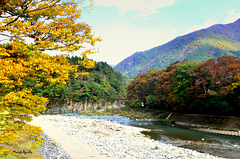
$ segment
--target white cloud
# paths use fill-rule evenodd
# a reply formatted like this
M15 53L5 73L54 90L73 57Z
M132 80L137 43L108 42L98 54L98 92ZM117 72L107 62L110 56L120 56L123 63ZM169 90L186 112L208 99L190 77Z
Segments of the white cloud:
M240 13L235 11L236 10L232 10L228 12L228 16L226 18L224 22L226 24L227 23L231 23L235 21L240 18Z
M217 15L210 19L204 22L203 24L199 25L194 25L192 26L183 33L186 34L202 29L207 28L213 25L218 24L225 24L232 23L239 19L240 17L240 12L236 12L235 10L230 10L228 13L227 17L223 20L219 20L222 19L220 15Z
M167 42L174 38L176 35L176 30L170 27L166 28L166 30L152 30L135 28L126 24L116 24L114 25L103 28L98 28L100 29L95 31L102 34L101 35L103 41L99 44L96 46L100 49L100 54L93 54L93 55L89 57L92 58L98 61L106 61L110 64L116 64L120 62L132 54L138 51L142 51L147 50Z
M194 25L189 28L185 31L183 35L193 32L199 30L210 27L211 26L220 23L216 20L218 19L210 19L206 21L202 24L200 25Z
M121 15L129 11L137 11L139 15L139 13L143 16L150 15L157 12L156 10L159 8L165 7L171 5L175 3L175 0L96 0L96 4L101 5L107 7L112 7L119 8L120 10L120 15Z

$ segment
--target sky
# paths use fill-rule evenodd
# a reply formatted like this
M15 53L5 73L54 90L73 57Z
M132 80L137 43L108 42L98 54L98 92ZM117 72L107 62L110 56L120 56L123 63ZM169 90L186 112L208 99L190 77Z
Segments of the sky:
M209 27L215 24L222 24L231 23L240 18L240 0L93 0L94 4L90 13L84 13L81 20L90 25L95 35L101 37L102 41L95 46L99 53L88 56L92 59L98 61L104 61L110 64L117 64L126 58L139 51L144 51L163 44L179 36L198 30Z
M224 24L231 23L240 18L240 0L93 0L93 6L90 10L90 13L84 11L82 17L78 22L85 22L91 26L92 30L97 37L101 37L103 40L94 46L99 53L91 55L88 57L96 61L103 61L109 63L107 64L115 65L136 52L148 50L152 48L166 43L175 38L189 33L198 30L209 27L215 24ZM47 52L51 55L54 55L60 52ZM81 52L77 52L71 55L80 55Z

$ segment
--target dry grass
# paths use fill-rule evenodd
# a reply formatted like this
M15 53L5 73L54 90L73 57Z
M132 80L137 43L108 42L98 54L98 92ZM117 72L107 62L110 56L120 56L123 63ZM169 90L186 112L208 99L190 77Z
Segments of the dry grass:
M43 159L43 158L41 154L38 150L37 148L31 149L31 145L29 144L33 141L29 141L28 139L21 137L20 137L18 141L19 142L12 143L7 146L10 146L13 151L14 152L16 153L12 154L2 157L5 159Z

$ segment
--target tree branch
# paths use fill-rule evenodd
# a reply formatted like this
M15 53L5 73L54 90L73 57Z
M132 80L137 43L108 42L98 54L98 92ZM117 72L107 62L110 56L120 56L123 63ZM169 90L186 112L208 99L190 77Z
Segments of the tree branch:
M30 4L32 1L33 0L29 1L29 3L27 3L26 7L22 12L22 13L17 16L14 20L6 24L5 27L6 27L12 23L13 23L19 19L21 16L22 18L22 16L24 13L28 8L28 4Z
M37 11L42 10L48 8L54 7L57 3L61 1L62 0L57 0L55 3L50 6L48 6L48 4L45 5L39 8L37 8L33 10L26 12L25 11L26 14Z
M25 36L13 36L1 33L0 34L0 35L12 38L13 37L27 37Z

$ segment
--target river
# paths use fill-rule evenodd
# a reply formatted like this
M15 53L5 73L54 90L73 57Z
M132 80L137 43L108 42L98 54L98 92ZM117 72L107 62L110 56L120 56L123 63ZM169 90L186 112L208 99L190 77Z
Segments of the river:
M74 113L65 113L64 115L70 116L74 116L90 118L106 120L115 121L118 123L125 125L133 126L150 129L150 131L141 132L146 136L164 143L171 144L180 147L192 149L196 150L200 152L207 153L217 156L234 159L240 159L240 137L224 135L198 131L193 130L175 126L170 126L160 122L154 121L140 121L117 117L87 116L81 115Z

